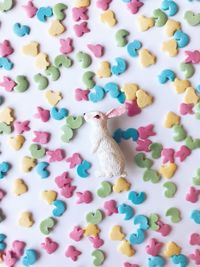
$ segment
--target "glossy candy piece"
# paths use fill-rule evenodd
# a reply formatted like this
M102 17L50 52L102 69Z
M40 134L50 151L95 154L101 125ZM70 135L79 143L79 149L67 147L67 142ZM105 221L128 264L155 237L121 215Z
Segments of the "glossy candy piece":
M34 76L34 80L38 85L38 89L40 90L44 90L48 87L49 83L48 78L39 73L35 75Z
M129 32L128 31L124 29L121 29L117 31L115 35L115 36L117 42L117 46L122 47L126 46L127 42L128 44L127 37L129 34Z
M66 143L70 143L68 142L72 139L74 134L73 135L73 131L69 126L65 125L61 127L62 131L63 131L63 135L61 136L61 140Z
M52 206L53 204L55 208L54 208L52 212L53 216L58 217L62 216L66 209L66 205L64 201L60 200L56 200L52 202Z
M167 16L172 16L176 15L176 14L178 11L178 5L176 4L177 3L171 0L163 0L162 5L161 3L161 8L163 11L167 11L165 12L169 15Z
M41 247L46 250L46 251L48 254L52 254L57 250L59 246L58 243L57 243L51 239L47 237L46 239L45 237L45 242L41 243Z
M81 22L80 24L75 24L73 27L74 30L77 37L81 37L85 34L91 31L90 30L88 27L88 26L87 22L83 21L85 22Z
M148 219L146 216L142 215L136 215L135 217L134 215L133 222L135 225L139 224L139 229L141 229L145 231L149 228Z
M4 161L0 163L0 179L3 179L7 174L11 167L10 163Z
M4 40L3 43L0 43L0 56L5 57L9 56L10 55L14 52L14 50L11 45L9 41L8 40Z
M105 94L104 88L96 85L92 90L91 89L88 95L89 99L89 100L93 102L94 103L98 102L102 100L104 98Z
M18 75L15 80L16 86L14 87L14 91L21 93L26 92L24 91L28 90L29 86L29 82L26 76L22 75Z
M1 0L0 7L0 11L5 12L9 11L14 5L14 0L3 0L2 2Z
M72 231L71 230L69 237L70 235L71 240L72 238L73 240L78 242L79 241L83 238L84 231L81 227L77 226L75 226Z
M30 33L30 27L26 25L22 25L19 23L15 23L13 27L13 30L16 35L20 37L24 37L25 35L29 35Z
M119 87L116 83L110 82L108 83L104 86L104 89L105 91L110 93L111 97L116 98L119 96L120 92Z
M147 253L152 256L157 256L159 253L161 249L162 245L162 243L158 241L154 238L151 238L149 244L145 247L146 253Z
M45 234L43 235L48 235L53 229L54 225L55 227L55 222L53 218L50 217L44 220L40 223L40 229L41 233Z
M158 215L153 213L153 215L152 213L149 217L149 225L151 230L157 231L159 228L158 222L159 220L159 216Z
M53 15L53 11L51 7L47 6L49 7L40 7L37 11L36 15L39 21L44 22L46 22L48 18L52 16Z
M169 216L170 217L172 222L175 223L177 223L181 221L181 216L180 212L177 208L173 207L171 208L169 208L166 212L166 216Z
M126 71L127 67L127 64L125 60L123 59L125 58L118 57L116 59L115 57L115 62L116 60L117 65L113 65L111 68L111 70L112 74L118 76L122 74Z
M186 267L188 264L189 263L188 258L184 255L182 254L178 254L180 255L176 255L172 256L172 262L175 264L180 266L181 267Z
M155 257L148 258L148 261L149 267L163 267L164 265L164 261L163 257L159 256L153 256Z
M132 207L124 203L122 205L121 203L118 207L118 212L121 214L125 214L124 220L130 220L134 215L134 211Z
M0 251L4 251L5 250L7 246L5 242L3 241L5 241L7 236L6 235L1 233L0 236Z
M92 62L92 60L89 54L85 53L81 51L77 53L76 56L76 57L82 68L86 68L90 66Z
M98 224L102 221L103 217L103 214L101 210L97 209L95 213L91 212L90 212L86 215L86 219L87 223L94 224Z
M104 206L105 212L107 216L110 216L114 214L118 213L117 203L116 201L111 199L112 200L105 201Z
M87 190L82 193L83 192L76 192L76 197L77 195L78 199L76 202L78 204L84 203L87 204L92 202L93 198L93 196L91 192Z
M45 70L45 74L48 76L51 76L52 81L57 81L60 77L60 73L59 68L55 67L57 66L51 65Z
M27 4L28 5L24 5L22 6L27 14L28 17L31 18L35 16L38 9L35 7L32 1L28 1Z
M127 3L127 6L131 13L134 14L139 13L137 12L141 9L140 8L145 4L139 0L131 0L131 1Z
M28 267L29 266L34 265L38 258L38 253L33 249L29 249L25 250L25 251L24 255L22 259L22 263L23 265Z
M127 46L127 50L128 54L132 57L136 57L138 56L138 52L141 47L142 47L142 43L138 40L134 40L134 41L129 43Z
M81 164L78 165L77 170L77 174L82 178L87 178L89 175L88 171L91 167L91 163L87 162L89 161L83 160Z
M74 117L70 115L70 117L69 115L66 119L66 122L69 128L70 127L72 129L77 129L81 127L83 123L83 117L81 116Z
M153 159L157 159L161 157L161 152L163 148L162 144L158 143L153 143L150 145L151 157L152 155Z
M200 13L196 13L189 10L185 12L184 17L184 18L188 23L189 24L192 26L195 26L200 24Z
M33 144L29 147L29 150L31 154L32 157L36 159L40 159L40 158L44 157L45 153L46 153L45 148L41 147L39 146L41 145Z
M67 68L71 67L73 62L72 62L71 58L67 57L69 56L63 55L59 55L54 59L54 63L57 68L59 68L63 67Z
M200 210L193 210L190 217L191 217L191 218L196 224L200 224Z
M6 70L11 70L12 69L14 65L8 58L4 57L0 57L0 68L4 68Z
M67 249L65 253L65 256L71 258L71 260L76 261L78 260L78 258L81 254L81 252L75 248L76 247L70 245Z
M155 9L153 12L153 17L155 21L155 26L160 27L164 26L166 23L168 19L167 15L160 9Z
M138 229L136 234L131 234L129 237L129 242L133 245L135 245L140 244L144 242L145 238L144 230L143 230L139 228L140 229Z
M159 172L156 171L152 169L148 169L144 172L143 179L146 183L146 181L151 181L153 183L158 183L160 181L161 177L159 173Z
M65 19L65 15L64 11L67 9L67 5L63 3L59 3L53 6L53 13L57 20L61 20L61 21Z
M76 167L76 166L82 162L82 159L79 153L74 153L72 156L66 159L66 162L70 163L69 167L72 168Z
M67 185L70 185L73 180L74 179L70 178L68 172L63 172L63 173L55 178L55 182L59 188L62 188Z
M99 266L103 265L105 259L105 255L103 251L98 249L92 252L93 259L94 257L93 263L95 266Z
M133 204L138 205L142 204L145 200L146 198L146 194L143 192L138 193L134 191L130 191L128 195L128 200L130 200Z
M48 168L49 164L48 162L42 161L43 162L39 162L36 167L36 170L39 175L42 179L48 178L50 175L50 173L47 168Z
M168 81L174 81L176 77L176 75L173 71L169 69L165 69L165 71L164 69L158 77L160 83L163 84L164 84Z
M109 182L105 181L104 180L101 184L101 186L97 191L97 195L102 198L104 198L111 194L112 190L112 186Z
M68 116L68 110L65 108L58 109L57 107L53 107L50 111L51 117L56 120L61 120Z
M177 30L174 34L173 36L177 43L179 48L183 48L188 45L189 41L190 40L188 35L180 30Z
M0 86L3 87L4 87L5 90L9 92L13 90L16 84L12 79L6 76L3 76L3 80L4 81L0 82Z
M177 188L175 183L171 182L165 182L163 186L165 187L163 188L167 188L166 189L164 193L165 197L170 198L174 197L175 193L176 195Z
M141 168L145 168L150 169L153 164L153 161L145 157L147 156L143 153L138 153L135 157L135 162L137 166Z
M94 81L95 73L90 71L88 71L84 73L82 77L83 82L85 85L87 89L91 89L95 86L96 82Z

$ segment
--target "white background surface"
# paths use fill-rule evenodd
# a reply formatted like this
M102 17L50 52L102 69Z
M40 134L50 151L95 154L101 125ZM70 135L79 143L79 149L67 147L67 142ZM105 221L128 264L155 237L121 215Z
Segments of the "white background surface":
M12 164L12 168L6 178L0 181L0 187L8 193L0 204L7 217L5 221L0 224L0 232L7 234L8 249L14 239L24 240L27 244L27 248L39 249L40 259L34 266L63 267L68 266L84 267L93 266L91 254L93 250L91 243L85 238L77 243L69 239L69 233L75 225L85 226L85 213L103 208L103 204L106 200L115 199L118 203L127 202L127 193L119 194L111 194L107 199L103 200L96 196L95 193L103 180L94 177L94 173L97 163L89 151L89 126L85 124L69 144L62 143L60 139L61 133L60 127L65 123L52 120L45 124L33 118L37 106L50 108L43 96L44 92L38 91L32 77L39 71L35 67L33 58L25 56L21 53L21 46L35 40L40 43L42 51L48 54L52 61L59 52L59 38L54 38L48 35L48 29L52 18L46 23L39 22L36 18L28 19L21 5L27 1L17 1L17 7L5 14L0 14L1 27L0 32L0 40L9 39L16 52L10 57L15 65L14 69L8 73L0 69L0 76L7 75L13 78L17 75L25 75L29 78L31 86L28 91L22 94L7 93L1 89L0 94L5 96L6 101L3 106L14 107L17 120L22 121L31 118L31 131L36 130L50 131L52 135L51 142L46 146L50 149L64 148L68 157L75 152L79 152L83 158L89 160L93 165L89 179L82 179L77 176L74 169L69 171L78 191L91 190L94 194L94 200L90 205L75 205L76 197L65 199L67 206L67 212L59 219L54 231L49 236L61 245L55 254L49 256L39 248L45 237L39 232L39 225L42 220L51 216L52 206L48 206L40 197L40 191L53 189L58 190L54 182L54 177L67 170L66 162L58 163L52 163L49 168L51 172L50 178L45 180L40 179L35 170L27 174L22 173L20 169L21 158L25 155L29 155L28 148L34 135L30 132L24 133L27 140L22 150L16 153L11 150L7 144L7 136L1 136L1 149L0 161L8 161ZM123 56L129 63L128 71L120 77L112 77L108 79L97 80L97 85L103 85L109 81L116 81L120 86L127 82L134 82L154 96L155 100L153 105L143 110L141 114L135 117L124 117L110 121L111 132L119 127L125 129L129 127L137 128L151 123L155 124L156 136L151 140L160 142L166 147L178 148L180 144L174 143L172 138L173 130L162 128L163 116L169 111L179 112L179 106L182 100L183 95L177 95L171 84L159 85L157 76L164 68L172 68L180 78L184 78L179 69L179 64L185 59L184 50L199 49L199 41L200 31L199 27L190 27L183 18L185 10L200 11L200 5L197 1L177 0L180 9L178 13L173 19L181 21L183 30L191 36L191 42L185 49L181 49L178 56L174 58L170 58L159 49L163 41L167 39L163 32L163 28L154 28L144 33L140 33L136 26L136 15L131 15L122 1L114 0L110 8L115 11L118 23L114 28L110 28L100 22L99 18L101 10L97 9L94 0L89 10L89 27L92 31L81 38L76 38L72 29L71 1L66 1L68 6L67 17L64 22L68 30L60 38L72 37L74 40L75 52L69 56L75 60L76 51L83 51L88 52L87 43L100 43L106 46L103 59L94 59L88 70L96 71L101 60L107 60L113 63L116 56ZM134 208L136 214L144 214L148 216L152 213L158 213L162 221L170 223L169 218L165 217L166 210L171 207L176 207L180 209L182 216L182 221L176 225L172 225L173 229L170 235L163 239L159 233L148 231L148 237L144 243L135 247L136 253L130 260L117 252L118 241L109 241L108 236L109 229L116 224L120 224L127 235L137 230L131 221L124 221L122 215L115 215L108 217L100 224L101 236L105 241L105 245L101 248L106 254L106 260L103 266L108 267L112 266L121 267L125 261L147 267L148 256L144 250L150 236L164 242L173 240L182 247L182 253L188 255L196 249L189 245L189 237L192 232L199 232L199 226L189 218L192 210L199 208L199 202L193 205L185 200L185 195L192 183L192 178L199 167L200 157L199 150L193 151L191 156L182 164L178 164L178 170L172 181L177 184L178 190L174 198L170 199L165 198L163 184L167 180L163 179L158 184L144 183L142 177L144 171L134 164L135 144L130 141L121 142L121 147L127 159L128 177L132 184L132 190L146 192L147 200L141 205ZM86 102L79 103L74 100L74 88L84 88L80 78L84 72L76 61L71 69L61 69L62 77L56 82L51 82L48 89L60 90L64 97L57 107L67 107L71 114L77 115L90 110L100 110L105 111L119 104L108 96L105 100L97 104ZM158 59L157 64L144 70L140 65L137 58L133 59L129 57L125 48L118 48L114 37L117 30L123 28L130 31L129 41L137 39L142 41L144 47L155 53ZM18 198L14 197L11 191L12 181L17 178L24 178L29 188L29 192ZM199 137L199 122L192 116L186 116L182 118L182 123L192 137ZM17 225L18 216L24 211L32 211L35 222L32 228L26 230ZM12 30L14 22L31 25L31 35L21 38L17 37ZM70 244L76 246L82 253L77 262L73 262L64 256L65 248ZM155 8L160 6L161 1L155 0L153 1L146 1L139 14L150 16ZM54 5L60 1L42 1L33 1L37 6ZM200 72L198 67L194 76L191 80L194 86L200 83ZM153 167L158 168L162 161L156 160ZM168 261L166 266L173 266L172 262ZM189 266L196 266L190 262ZM20 262L17 266L21 266Z

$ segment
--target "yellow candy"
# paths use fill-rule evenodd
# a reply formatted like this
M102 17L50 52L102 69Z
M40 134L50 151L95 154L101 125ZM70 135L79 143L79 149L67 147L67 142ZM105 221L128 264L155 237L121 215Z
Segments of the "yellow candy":
M153 18L149 18L141 15L141 16L138 17L137 22L138 27L141 32L147 31L148 30L154 26L155 22Z
M22 47L22 52L26 55L32 56L34 57L38 55L39 51L39 43L37 42L32 42Z
M8 141L9 144L11 148L12 148L17 151L21 149L25 141L25 137L22 135L17 135L14 137L10 137Z
M78 8L84 7L88 7L90 4L90 0L75 0L74 6Z
M164 253L164 256L169 257L171 257L175 255L179 255L181 252L181 248L174 242L168 242L166 245L166 247L163 253Z
M100 230L96 224L88 224L84 230L84 236L92 236L96 237L100 232Z
M112 27L117 24L117 19L116 21L115 13L111 10L106 10L106 11L102 13L100 18L102 22L107 24L108 26Z
M49 205L54 201L56 200L57 196L57 192L56 192L52 190L46 190L42 192L41 195L42 199L46 201Z
M121 193L122 192L127 191L129 190L131 185L125 178L121 177L116 180L114 185L113 186L113 192L117 193Z
M56 106L61 99L62 99L62 95L61 92L57 91L48 90L47 92L46 90L45 97L46 98L48 103L52 106Z
M9 108L10 107L6 107L0 111L0 122L3 122L9 125L14 121L14 116L12 115L13 113L13 109Z
M109 234L109 238L112 240L119 240L119 241L123 240L125 236L123 232L122 231L121 226L117 225L116 225L112 227Z
M46 70L47 68L50 64L50 63L48 59L48 55L44 53L39 53L36 57L36 59L35 64L38 69L42 70Z
M30 212L23 212L23 214L22 212L18 221L18 224L23 227L28 228L30 228L34 223L34 221L32 217L32 213Z
M179 116L173 112L168 112L164 120L164 127L167 128L172 128L174 125L179 124L180 124L180 116Z
M139 59L142 66L145 67L145 68L150 66L156 63L156 56L154 55L148 50L144 48L142 49L140 49L139 52Z
M177 78L176 77L173 83L173 86L178 94L185 92L186 89L191 86L191 85L190 81L186 80L181 80Z
M168 54L169 56L173 57L177 55L178 53L178 51L177 42L173 39L165 42L163 42L162 46L162 50Z
M122 240L124 241L121 241L118 247L118 251L122 254L126 256L131 257L135 254L135 251L131 245L127 240Z
M168 19L168 20L164 27L164 32L165 30L166 35L170 37L174 35L174 34L177 30L181 29L181 23L177 21L170 19Z
M196 90L192 87L188 87L185 92L185 94L183 102L187 104L194 104L194 105L199 101L199 97L196 93Z
M106 78L111 76L110 63L108 61L104 61L100 63L100 66L96 73L97 77L102 78Z
M139 88L137 84L131 83L126 83L128 84L124 84L121 89L121 91L125 93L126 99L127 100L131 101L136 99L136 93Z
M160 173L162 177L170 179L171 178L172 178L176 171L177 167L178 166L174 163L169 163L165 165L162 165L159 170L159 174Z
M34 159L28 156L24 156L22 159L22 171L25 172L30 172L35 166L37 161L35 160L37 159Z
M65 33L65 28L62 23L58 20L54 20L53 22L52 20L52 23L48 31L48 33L52 36L58 36L62 34L64 31Z
M137 100L137 104L140 108L144 108L150 105L150 103L151 105L153 101L153 97L148 94L148 93L141 89L139 89L136 93Z
M28 190L28 188L26 184L23 179L18 179L20 178L16 179L15 179L13 183L12 188L13 193L17 196L19 196L27 192Z

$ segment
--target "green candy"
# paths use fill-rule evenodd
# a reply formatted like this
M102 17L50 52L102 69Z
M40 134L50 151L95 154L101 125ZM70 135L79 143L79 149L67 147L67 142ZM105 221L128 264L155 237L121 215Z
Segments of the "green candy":
M151 169L148 169L144 172L143 179L146 183L146 181L151 181L153 183L157 183L159 182L161 178L160 174L156 171Z
M40 223L40 230L44 235L48 235L53 229L54 225L55 227L55 222L53 218L50 217L44 220Z
M90 66L92 62L92 59L90 55L81 51L76 54L76 59L77 57L78 62L80 62L82 68L86 68Z
M135 161L138 167L143 168L145 168L150 169L153 164L153 161L150 159L146 158L146 155L143 153L138 153L135 157Z
M13 131L12 130L11 126L6 124L7 123L1 122L0 123L0 134L9 134Z
M186 63L181 63L180 65L180 69L184 74L185 78L187 79L191 78L194 74L195 73L195 69L193 65L194 64Z
M163 184L164 188L168 189L167 190L166 189L164 193L165 197L170 198L174 197L175 194L177 190L176 184L175 184L172 182L167 182Z
M185 140L185 139L187 136L187 134L183 126L181 125L175 125L174 124L173 129L175 133L175 135L173 137L174 141L179 142Z
M181 217L180 212L177 208L173 207L171 208L169 208L166 212L166 216L169 216L171 218L171 222L176 223L180 222L181 221Z
M157 159L161 157L161 152L163 148L162 144L158 143L152 143L150 146L151 155L153 159Z
M63 3L59 3L57 4L53 7L53 13L56 18L56 19L61 21L65 19L65 15L64 11L69 7Z
M94 257L93 263L95 266L99 266L103 265L103 264L105 260L105 256L103 251L98 249L92 252L92 256Z
M21 93L26 91L29 87L29 83L26 77L27 76L19 75L16 77L16 81L15 81L17 85L14 87L14 91Z
M91 89L95 86L96 82L92 79L95 77L95 73L90 71L88 71L84 73L82 77L83 82L85 85L87 89Z
M186 11L185 15L184 13L184 18L188 23L189 24L192 26L196 26L196 25L200 24L200 13L195 13L191 11Z
M49 84L49 82L47 78L48 77L43 76L43 75L39 73L35 75L34 76L34 81L38 84L38 88L39 90L43 90L47 88Z
M192 150L198 148L200 148L200 139L196 139L192 140L194 139L190 136L189 136L187 137L186 137L185 141L185 145L190 149Z
M168 16L160 9L155 9L153 12L153 17L155 21L155 26L160 27L164 26L166 23L168 19Z
M196 186L200 186L200 168L198 169L197 170L197 176L195 177L193 177L193 184Z
M100 187L97 191L97 195L102 198L104 198L111 194L112 190L112 184L106 181L103 181L101 184L101 189Z
M159 225L157 225L158 219L159 221L159 216L156 214L151 214L149 218L149 228L152 230L157 231L159 229Z
M117 42L117 46L119 47L123 47L127 45L128 41L127 42L127 37L129 34L129 32L128 31L124 29L121 29L116 32L115 37Z
M81 127L83 123L83 117L81 116L74 117L72 116L68 116L66 119L67 126L72 129L77 129Z
M101 211L102 210L97 209L95 213L91 212L86 215L86 219L87 223L95 224L99 224L102 220L103 219L103 215Z
M60 72L58 68L53 65L49 66L45 71L45 73L47 76L51 76L52 81L57 81L60 77Z
M29 148L30 151L33 158L36 159L40 159L45 156L46 150L45 152L45 148L41 147L41 146L36 144L32 144Z
M0 11L5 12L11 9L12 9L12 8L14 5L14 0L3 0L0 4Z
M63 134L61 137L61 140L66 143L70 143L69 142L73 137L73 131L69 126L65 125L63 126L61 127L63 128L61 128L64 133Z
M68 68L72 66L72 61L68 56L64 55L59 55L55 58L54 62L55 66L59 68L62 67Z
M194 107L195 117L196 119L200 120L200 103L197 103Z

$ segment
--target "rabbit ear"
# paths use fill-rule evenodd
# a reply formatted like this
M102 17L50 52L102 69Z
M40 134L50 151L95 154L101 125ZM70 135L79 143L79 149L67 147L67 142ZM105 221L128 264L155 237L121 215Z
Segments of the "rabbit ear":
M124 104L123 106L121 106L117 108L111 110L106 113L106 117L109 119L111 118L120 116L126 112L126 108Z

